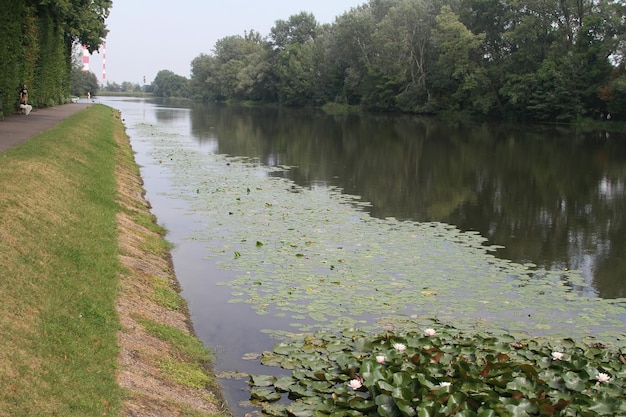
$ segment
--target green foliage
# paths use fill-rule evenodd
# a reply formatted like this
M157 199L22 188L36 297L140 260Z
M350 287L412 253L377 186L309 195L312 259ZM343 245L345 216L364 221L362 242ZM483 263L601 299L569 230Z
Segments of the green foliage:
M9 114L16 110L19 98L18 91L22 84L28 81L26 76L24 51L22 43L30 39L30 32L31 26L27 25L26 8L22 2L14 2L10 0L0 0L0 34L0 118L4 115ZM24 38L15 34L22 34L23 24L25 29Z
M230 36L218 41L213 55L202 55L193 60L191 85L194 97L204 100L229 100L272 101L291 106L319 106L329 102L361 106L366 109L425 113L461 110L473 114L551 121L569 121L610 111L615 118L626 117L621 95L610 82L612 72L623 63L625 31L622 18L626 7L618 2L601 2L557 3L484 0L371 0L338 17L333 24L320 26L312 15L304 12L276 22L266 40L252 30L253 37Z
M275 22L275 26L271 28L270 35L273 47L280 50L284 50L293 45L302 45L313 41L316 37L318 28L318 24L313 14L302 12L296 15L292 15L287 21L279 20Z
M611 349L599 343L586 344L569 339L554 340L540 339L518 340L510 334L463 333L451 327L436 324L436 330L432 328L404 333L385 332L374 336L358 330L347 330L340 334L321 331L292 342L276 344L273 352L264 352L261 362L269 366L277 366L291 370L290 376L250 375L251 399L262 404L265 415L278 416L308 415L323 416L460 416L521 416L620 415L626 413L626 404L622 401L626 392L624 357L616 348ZM271 404L282 397L281 393L287 393L292 402L288 404Z
M154 95L161 97L189 97L188 80L184 77L176 74L168 70L161 70L154 79L152 86Z
M71 82L70 91L72 95L77 96L85 96L89 91L91 94L91 96L95 96L99 89L99 85L97 77L93 72L84 72L81 68L74 66L71 73Z
M0 115L9 115L17 109L19 88L25 83L29 91L29 103L35 106L47 106L64 102L70 93L72 47L77 44L86 44L90 51L98 50L107 32L104 22L111 6L111 0L93 0L88 2L77 0L20 1L0 0L0 74Z

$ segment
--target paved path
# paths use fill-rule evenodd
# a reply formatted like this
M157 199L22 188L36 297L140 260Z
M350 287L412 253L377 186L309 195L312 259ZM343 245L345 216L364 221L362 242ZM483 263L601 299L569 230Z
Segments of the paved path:
M86 102L82 103L79 102L34 110L27 116L22 114L17 114L11 115L0 121L0 153L21 143L30 138L55 126L62 120L88 107L91 104Z

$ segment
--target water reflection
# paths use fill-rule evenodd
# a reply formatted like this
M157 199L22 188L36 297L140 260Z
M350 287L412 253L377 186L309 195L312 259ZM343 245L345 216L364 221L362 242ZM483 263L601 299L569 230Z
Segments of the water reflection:
M372 203L371 214L375 216L450 223L464 230L476 230L489 239L490 243L504 246L497 255L520 263L531 262L548 269L581 269L600 297L609 298L626 297L625 205L626 137L614 134L609 137L603 133L581 133L562 126L528 126L497 124L442 123L431 118L377 115L330 116L318 111L236 107L221 105L194 105L191 112L191 133L199 142L212 141L219 153L257 158L265 164L295 166L286 174L298 184L308 186L319 183L337 186Z

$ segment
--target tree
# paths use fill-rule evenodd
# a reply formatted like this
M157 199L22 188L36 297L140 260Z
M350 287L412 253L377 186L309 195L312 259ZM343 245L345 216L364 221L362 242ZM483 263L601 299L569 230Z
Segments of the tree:
M192 61L192 77L191 81L194 97L207 101L233 99L262 101L271 98L272 83L270 78L270 69L269 48L257 32L251 31L244 36L229 36L221 39L216 42L212 55L201 55Z
M429 93L427 83L427 74L434 68L431 35L435 22L435 12L429 4L422 0L401 0L396 2L394 6L389 9L388 13L379 23L373 38L376 54L373 60L379 78L388 80L386 84L394 87L388 94L393 95L393 107L387 110L418 111L427 104Z
M438 50L438 71L443 77L441 88L443 92L448 88L452 93L453 101L449 103L448 107L459 110L477 110L481 113L487 113L493 104L493 99L489 94L485 95L489 90L489 84L485 72L480 63L483 58L481 54L482 44L485 38L484 34L475 35L462 23L450 7L445 5L436 19L437 25L433 34Z
M188 79L182 76L176 74L168 70L160 70L152 83L152 86L154 95L161 97L189 97Z
M193 98L203 101L213 101L218 99L216 85L215 87L214 75L217 71L217 59L213 56L206 54L200 54L198 57L194 58L191 64L191 77L190 84Z
M316 73L317 65L315 61L315 41L318 35L319 27L313 15L309 13L302 12L298 15L293 15L286 21L278 20L272 28L270 37L274 52L271 56L273 63L272 71L276 79L276 90L278 99L281 104L293 106L300 106L311 104L316 94Z
M97 77L93 72L85 72L80 68L74 67L72 71L71 87L70 90L71 94L75 96L85 96L89 91L92 96L96 95L99 89L99 85Z
M281 20L277 20L270 31L270 38L273 46L279 50L285 50L291 45L298 44L302 45L310 41L314 40L317 34L318 24L315 18L311 13L302 12L298 14L290 16L287 21Z
M44 15L49 13L53 18L59 30L65 35L66 45L70 49L76 43L87 46L90 53L97 51L104 41L108 32L105 23L106 19L109 15L112 4L112 0L25 0L29 6L36 8L38 16Z
M372 60L375 53L373 48L372 37L375 31L376 23L370 7L366 6L360 6L338 17L330 31L332 36L329 46L329 59L337 69L338 73L342 75L341 88L338 92L335 101L343 102L353 105L359 105L365 92L365 85L370 69Z

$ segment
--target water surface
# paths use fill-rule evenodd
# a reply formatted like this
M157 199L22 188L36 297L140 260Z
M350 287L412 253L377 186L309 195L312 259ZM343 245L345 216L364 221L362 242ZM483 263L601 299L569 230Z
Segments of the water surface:
M230 236L235 213L229 207L222 220L221 206L209 206L208 181L237 165L236 160L212 171L204 168L224 162L209 155L243 157L262 167L290 167L254 174L285 178L285 190L318 199L321 204L343 210L326 196L337 190L369 204L357 204L347 220L371 225L378 218L383 226L357 230L371 237L381 227L380 243L391 248L403 231L418 236L422 223L450 224L464 232L474 231L490 245L498 245L493 254L502 260L555 275L575 270L580 281L564 278L565 289L537 286L537 293L551 292L558 302L580 305L581 314L569 313L560 318L557 311L543 312L531 305L532 300L521 299L521 307L505 311L475 308L462 314L493 322L525 322L530 315L542 316L534 331L550 328L540 321L562 320L596 333L625 323L626 268L625 225L626 138L604 132L578 133L567 127L472 124L415 117L366 115L330 116L318 111L235 107L132 99L108 99L104 102L121 110L154 213L168 230L168 239L176 245L173 254L176 273L190 308L197 336L219 351L218 370L266 373L254 360L242 361L244 354L270 349L277 340L259 330L289 327L294 318L276 313L261 314L248 304L228 302L238 297L264 298L262 291L247 293L245 286L216 284L241 281L242 270L227 266L241 242L221 242L208 232L224 227L224 236ZM235 415L245 412L235 404L248 397L240 380L222 380ZM440 241L406 254L409 259L440 247L449 255L463 252L460 264L474 265L462 248ZM436 303L455 303L454 297L444 298L445 285L438 296L419 301L431 311L442 307ZM379 248L380 264L390 260L389 270L403 263L402 257ZM256 185L237 198L251 198L269 184L263 179L250 178ZM596 318L602 300L610 300L612 317ZM271 238L260 229L252 229L268 248ZM481 258L476 261L477 275L491 267ZM499 289L503 302L516 297ZM507 290L523 286L514 278ZM323 276L339 276L340 266ZM219 244L230 247L222 253ZM498 271L508 268L496 263ZM251 228L255 214L249 214ZM247 221L245 214L236 221ZM279 275L271 270L266 275Z

